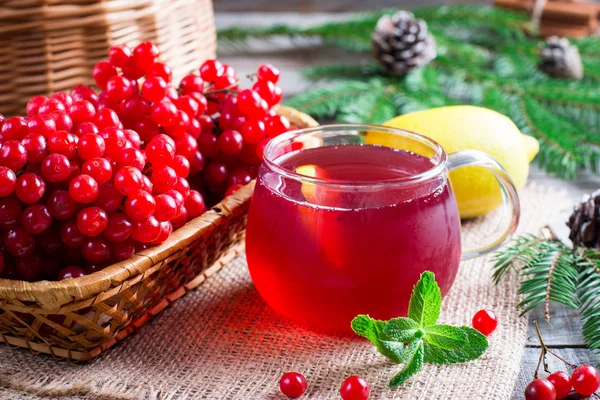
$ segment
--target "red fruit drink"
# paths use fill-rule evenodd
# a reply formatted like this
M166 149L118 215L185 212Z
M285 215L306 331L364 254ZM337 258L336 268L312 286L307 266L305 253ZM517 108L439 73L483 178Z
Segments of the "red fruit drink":
M260 169L248 219L246 244L249 269L257 289L270 306L280 313L313 327L337 331L350 331L350 320L358 314L367 314L379 320L406 315L411 290L425 269L434 272L443 294L449 289L457 273L461 251L459 214L453 193L445 174L427 176L426 172L435 167L430 159L407 151L369 145L339 145L289 152L273 160L275 167L263 164ZM293 173L307 171L321 179L303 180ZM405 179L424 173L423 179Z

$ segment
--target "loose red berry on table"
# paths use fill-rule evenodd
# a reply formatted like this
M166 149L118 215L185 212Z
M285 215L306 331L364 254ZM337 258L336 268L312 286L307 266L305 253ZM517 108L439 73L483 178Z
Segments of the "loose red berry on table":
M546 379L542 378L538 378L533 381L526 387L525 394L525 400L557 400L556 390L552 383Z
M285 395L290 398L297 398L301 396L306 392L307 388L307 382L304 376L297 372L288 372L283 375L280 379L279 383L281 392Z
M575 391L580 394L585 396L589 396L595 393L598 389L600 385L600 377L597 369L592 366L588 365L582 365L575 369L572 375L571 382Z
M474 316L472 321L472 325L474 329L478 330L482 334L487 336L494 332L497 327L498 323L497 317L494 312L490 310L482 309L477 312Z
M370 392L370 387L367 381L363 378L359 376L351 376L346 378L342 384L340 390L340 394L343 400L364 400L368 399Z
M557 371L548 376L547 380L555 387L557 400L561 400L566 398L572 390L571 377L566 373L562 371Z

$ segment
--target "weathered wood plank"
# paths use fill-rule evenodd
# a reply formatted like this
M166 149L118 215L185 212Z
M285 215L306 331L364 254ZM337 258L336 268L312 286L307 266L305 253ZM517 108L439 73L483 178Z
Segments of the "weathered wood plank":
M544 319L544 308L540 307L533 310L529 317L530 322L528 332L527 345L534 346L540 345L534 326L532 322L537 320L541 330L545 342L548 346L565 347L582 347L586 345L582 335L582 325L577 310L561 305L556 304L552 304L550 310L550 324L546 323Z

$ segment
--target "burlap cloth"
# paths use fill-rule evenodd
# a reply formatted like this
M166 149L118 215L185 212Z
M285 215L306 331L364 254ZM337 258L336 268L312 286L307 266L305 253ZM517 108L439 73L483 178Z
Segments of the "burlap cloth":
M373 399L509 399L516 379L526 337L527 319L520 316L516 307L518 279L514 273L498 287L492 284L489 256L463 263L453 288L445 300L440 320L453 324L468 324L475 311L482 308L494 309L500 320L499 327L490 339L490 348L479 360L466 364L450 366L426 365L423 372L396 391L387 390L387 382L399 368L377 353L371 344L357 337L348 336L334 337L306 330L274 314L259 296L252 284L243 258L237 259L199 288L181 299L134 335L93 362L82 365L31 354L27 351L0 346L0 399L36 399L40 398L89 399L283 399L278 387L278 379L285 371L298 371L304 374L310 384L305 399L337 399L341 382L349 375L361 375L371 383ZM544 187L530 184L521 191L522 210L521 231L534 232L553 218L559 208L568 206L565 195ZM462 227L470 237L485 237L490 227L477 220Z

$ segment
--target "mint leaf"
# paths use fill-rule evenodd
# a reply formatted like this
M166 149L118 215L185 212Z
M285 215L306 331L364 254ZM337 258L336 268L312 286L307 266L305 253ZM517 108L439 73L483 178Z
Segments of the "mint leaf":
M448 350L455 349L467 343L467 334L459 327L440 324L438 325L433 325L425 328L425 335L424 340L428 343L437 347Z
M396 363L406 362L402 370L392 378L388 385L392 388L399 386L423 369L424 363L445 364L452 364L466 362L479 358L488 348L488 342L486 337L471 327L465 326L459 327L436 323L440 313L442 299L439 287L432 272L426 271L421 276L414 288L409 305L408 318L393 318L388 321L375 320L366 315L359 315L353 319L351 326L355 333L368 339L374 344L380 353Z
M406 348L404 344L405 343L394 341L384 333L385 327L388 322L376 320L371 318L367 315L359 315L352 320L351 325L352 329L357 335L365 337L374 344L380 353L395 363L400 363L406 358Z
M418 339L413 341L409 344L407 356L407 361L405 367L396 375L390 380L389 385L392 389L406 382L411 377L417 374L423 369L424 355L424 348L423 341Z
M442 364L453 364L467 362L478 358L488 349L488 342L486 337L476 330L467 326L463 326L459 328L466 334L467 342L456 349L445 349L438 347L432 343L425 343L424 348L424 361L427 363Z
M416 321L422 327L430 326L435 324L439 316L441 308L442 298L440 290L435 280L435 275L429 271L425 271L415 286L409 304L408 317Z
M397 341L402 342L406 342L411 340L415 338L415 332L420 329L420 325L415 321L409 318L393 318L388 321L384 329L384 333L391 338Z

